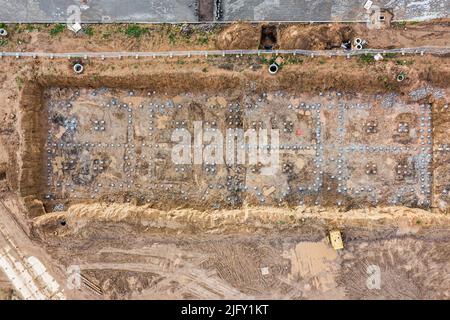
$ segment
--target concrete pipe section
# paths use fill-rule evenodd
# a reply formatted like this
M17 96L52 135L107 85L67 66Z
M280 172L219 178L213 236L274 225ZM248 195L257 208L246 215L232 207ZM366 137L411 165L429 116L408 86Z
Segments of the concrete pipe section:
M74 72L77 74L81 74L84 70L84 66L80 63L76 63L73 67Z
M362 50L364 45L364 41L360 38L355 38L354 41L354 48L357 50Z
M0 36L3 37L7 36L8 34L6 30L7 29L1 28L0 29Z
M277 73L279 69L279 66L275 63L274 63L270 65L269 68L269 73L273 75Z

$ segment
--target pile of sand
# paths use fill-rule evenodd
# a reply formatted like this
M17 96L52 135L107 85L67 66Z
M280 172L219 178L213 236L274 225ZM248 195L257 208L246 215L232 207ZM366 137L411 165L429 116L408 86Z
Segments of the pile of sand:
M256 25L244 24L234 24L222 31L218 36L216 41L216 45L218 49L226 50L241 49L257 49L259 45L260 37L260 27Z
M340 48L343 42L346 42L351 40L354 34L352 27L338 24L332 25L311 26L297 25L289 26L280 32L280 36L279 43L281 48L286 49L320 50Z

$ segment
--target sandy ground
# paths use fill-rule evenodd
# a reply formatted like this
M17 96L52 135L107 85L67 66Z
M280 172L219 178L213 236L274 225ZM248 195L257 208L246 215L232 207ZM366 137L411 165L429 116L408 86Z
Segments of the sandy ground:
M63 27L54 33L55 25L34 25L18 24L6 26L8 31L8 37L0 41L0 51L44 51L51 52L118 51L150 51L236 49L258 49L261 38L261 24L256 24L234 23L236 24L212 25L205 24L193 25L154 25L139 27L124 24L110 25L85 25L85 30L75 34ZM340 48L343 41L347 41L354 37L360 37L366 40L369 48L398 48L428 46L450 46L448 34L450 26L448 20L444 20L437 22L428 22L396 24L391 28L382 30L371 30L364 24L284 24L276 25L277 33L277 49L322 49L333 47Z
M83 273L103 289L100 298L173 299L406 299L448 299L450 276L444 271L449 269L448 229L435 226L428 228L416 221L417 217L383 221L374 217L371 227L364 226L367 217L360 217L351 222L345 221L344 234L345 250L337 252L331 247L326 236L326 229L334 224L317 219L320 214L312 214L313 218L299 219L301 226L295 227L289 222L281 226L275 222L266 222L264 231L256 231L244 226L259 225L251 218L238 229L228 232L222 229L211 229L205 233L190 227L182 228L183 222L169 224L157 218L149 221L159 221L159 227L144 222L128 223L112 223L110 214L108 220L100 221L77 217L78 213L70 212L66 227L59 227L39 236L45 238L47 251L65 265L70 265L77 261ZM375 288L370 285L372 270L379 270L380 286ZM399 217L405 211L398 207L395 217ZM195 224L200 227L202 218L196 217ZM429 218L429 222L434 223L440 219ZM282 214L274 211L273 216Z
M377 299L382 298L449 299L448 216L436 206L431 212L412 208L373 208L351 211L317 207L281 208L251 208L234 211L196 211L187 207L169 211L142 206L98 203L74 205L64 212L47 214L36 218L33 213L44 213L41 204L33 198L20 199L16 196L23 192L24 179L39 193L42 176L38 170L28 176L23 175L23 158L33 153L41 154L38 141L40 106L31 93L25 105L36 112L27 112L20 103L25 101L23 93L35 84L46 85L98 87L108 84L118 86L131 83L144 87L158 74L158 82L169 88L175 82L179 88L214 92L226 82L230 86L248 85L289 91L296 82L304 91L318 92L326 90L363 91L372 94L382 94L394 91L405 97L427 86L443 89L443 97L435 97L427 91L422 99L431 99L437 110L443 110L444 102L448 97L449 62L447 57L420 56L416 57L392 57L376 63L361 59L329 58L314 59L286 57L287 62L275 78L267 73L267 61L258 57L183 59L100 61L86 61L86 72L75 78L68 60L19 60L7 58L0 59L0 67L8 72L0 74L0 169L7 175L0 183L3 200L11 213L1 212L0 220L8 224L12 234L25 253L37 255L56 274L61 285L66 283L67 268L74 265L80 266L84 279L80 290L65 292L73 298L213 299L230 298L325 299ZM1 50L71 51L90 50L161 50L187 48L217 48L214 38L224 34L216 30L195 44L171 40L166 29L148 34L137 40L121 35L115 40L100 39L109 27L98 27L92 36L80 36L77 42L67 31L53 39L48 33L50 28L29 31L22 25L22 32L11 31L11 37ZM387 47L396 39L401 39L398 46L448 45L448 37L444 33L448 25L439 23L432 27L419 24L388 30L389 37L372 38L370 44ZM333 251L326 239L328 231L335 228L342 229L346 248L339 252ZM448 130L447 116L442 113L436 126L436 144L445 143ZM244 29L255 33L248 46L258 48L260 33L245 25ZM378 290L372 282L371 270L379 270L381 282ZM405 27L422 34L418 43L404 31ZM408 80L400 84L394 79L399 72L408 73ZM341 41L341 33L334 33L329 47ZM8 284L0 282L7 298L11 298ZM435 41L425 36L428 32L435 33ZM442 173L440 186L449 180ZM323 41L311 46L321 48ZM26 41L17 43L22 36Z
M12 195L3 194L1 199L0 208L0 224L2 228L0 235L0 246L2 249L7 247L11 248L16 259L22 259L22 256L34 256L39 258L41 262L45 265L49 273L64 289L68 274L66 268L61 268L59 264L44 250L40 241L34 241L29 238L29 223L20 220L23 216L23 208L18 198ZM3 278L0 278L0 289L4 289L3 294L9 294L10 299L20 296L11 285L2 272ZM66 296L69 298L74 298L69 292Z
M220 94L167 94L160 90L151 92L145 90L73 89L62 88L44 91L44 104L48 106L47 163L47 189L45 206L50 210L55 206L92 200L118 202L122 196L125 202L137 199L139 203L167 209L183 206L204 209L240 208L257 205L263 206L334 205L350 208L374 204L378 206L389 205L396 201L398 205L428 207L430 200L421 190L425 188L416 176L422 174L424 170L415 171L414 166L419 166L415 158L423 156L423 146L431 147L431 140L422 145L417 127L427 124L420 117L425 110L418 104L407 104L391 94L374 96L325 93L323 97L311 95L282 95L272 91L263 96L251 90L238 92L224 88ZM205 132L219 132L224 135L231 126L246 132L257 132L260 126L279 132L280 149L278 154L281 167L272 176L264 176L261 172L269 170L270 165L237 163L228 159L213 157L217 164L196 165L191 162L175 164L171 161L173 144L169 139L173 132L194 132L194 121L202 121L202 128ZM348 133L337 141L344 150L359 144L368 149L379 145L403 149L401 153L389 152L353 157L356 152L345 151L341 156L334 144L339 131L344 129ZM350 164L347 185L349 192L346 198L339 195L338 165L333 159ZM317 196L305 192L287 195L293 190L317 188L321 181L324 192ZM370 105L371 109L360 107L348 110L338 107L343 104L357 106ZM377 123L375 133L368 134L365 124ZM367 165L380 167L377 174L367 174ZM323 150L323 162L318 173L317 166L321 157L313 149ZM407 133L398 133L399 121L410 129ZM326 110L311 110L310 103L326 106ZM324 136L317 136L318 120ZM334 120L340 115L344 120L338 123ZM360 190L372 189L361 196ZM393 104L388 110L382 104ZM400 166L408 170L394 170ZM161 185L167 195L162 194ZM234 105L230 112L229 105Z

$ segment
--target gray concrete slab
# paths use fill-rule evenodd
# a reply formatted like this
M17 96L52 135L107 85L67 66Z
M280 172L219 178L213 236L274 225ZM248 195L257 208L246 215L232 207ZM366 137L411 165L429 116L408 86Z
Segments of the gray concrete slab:
M70 5L79 5L86 1L88 8L81 9L81 21L85 23L92 22L156 22L167 23L198 22L197 9L198 0L79 0L0 0L0 21L5 22L66 22L68 15L67 10ZM351 1L347 0L222 0L222 20L227 22L239 20L250 21L367 21L367 15L363 6L366 0ZM406 20L415 19L424 20L434 18L450 17L450 0L419 0L415 1L401 0L373 0L375 5L392 8L394 12L396 20Z
M117 0L89 0L85 1L75 0L0 0L0 21L5 22L60 22L64 23L68 17L67 9L72 5L80 6L81 2L87 2L88 9L81 7L81 21L85 23L92 22L198 22L196 11L196 0L135 0L131 1Z
M347 1L349 0L222 0L223 18L224 21L246 20L257 21L367 21L366 11L363 7L367 0ZM432 18L450 17L450 0L427 0L419 1L397 0L373 0L373 4L382 7L392 8L394 12L396 20L404 20L417 19L424 20Z

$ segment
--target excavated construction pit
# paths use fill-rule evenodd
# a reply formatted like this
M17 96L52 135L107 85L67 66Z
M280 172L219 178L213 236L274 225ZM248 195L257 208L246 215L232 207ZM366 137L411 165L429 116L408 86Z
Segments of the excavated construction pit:
M198 80L196 90L188 91L185 83L146 79L128 86L119 80L84 85L80 80L49 78L27 86L22 95L24 145L19 189L33 217L49 211L62 211L72 204L82 202L99 202L145 204L155 208L235 209L251 206L337 206L344 210L374 206L402 206L429 209L433 203L433 164L432 104L407 101L394 92L386 94L359 94L331 91L312 94L299 89L266 91L240 82L233 78L220 77L210 84L206 78ZM174 152L181 149L187 152L189 162L180 163L174 160ZM189 140L182 140L180 135L187 132ZM216 140L220 132L224 140ZM276 145L275 131L280 139ZM257 160L251 163L252 154Z

